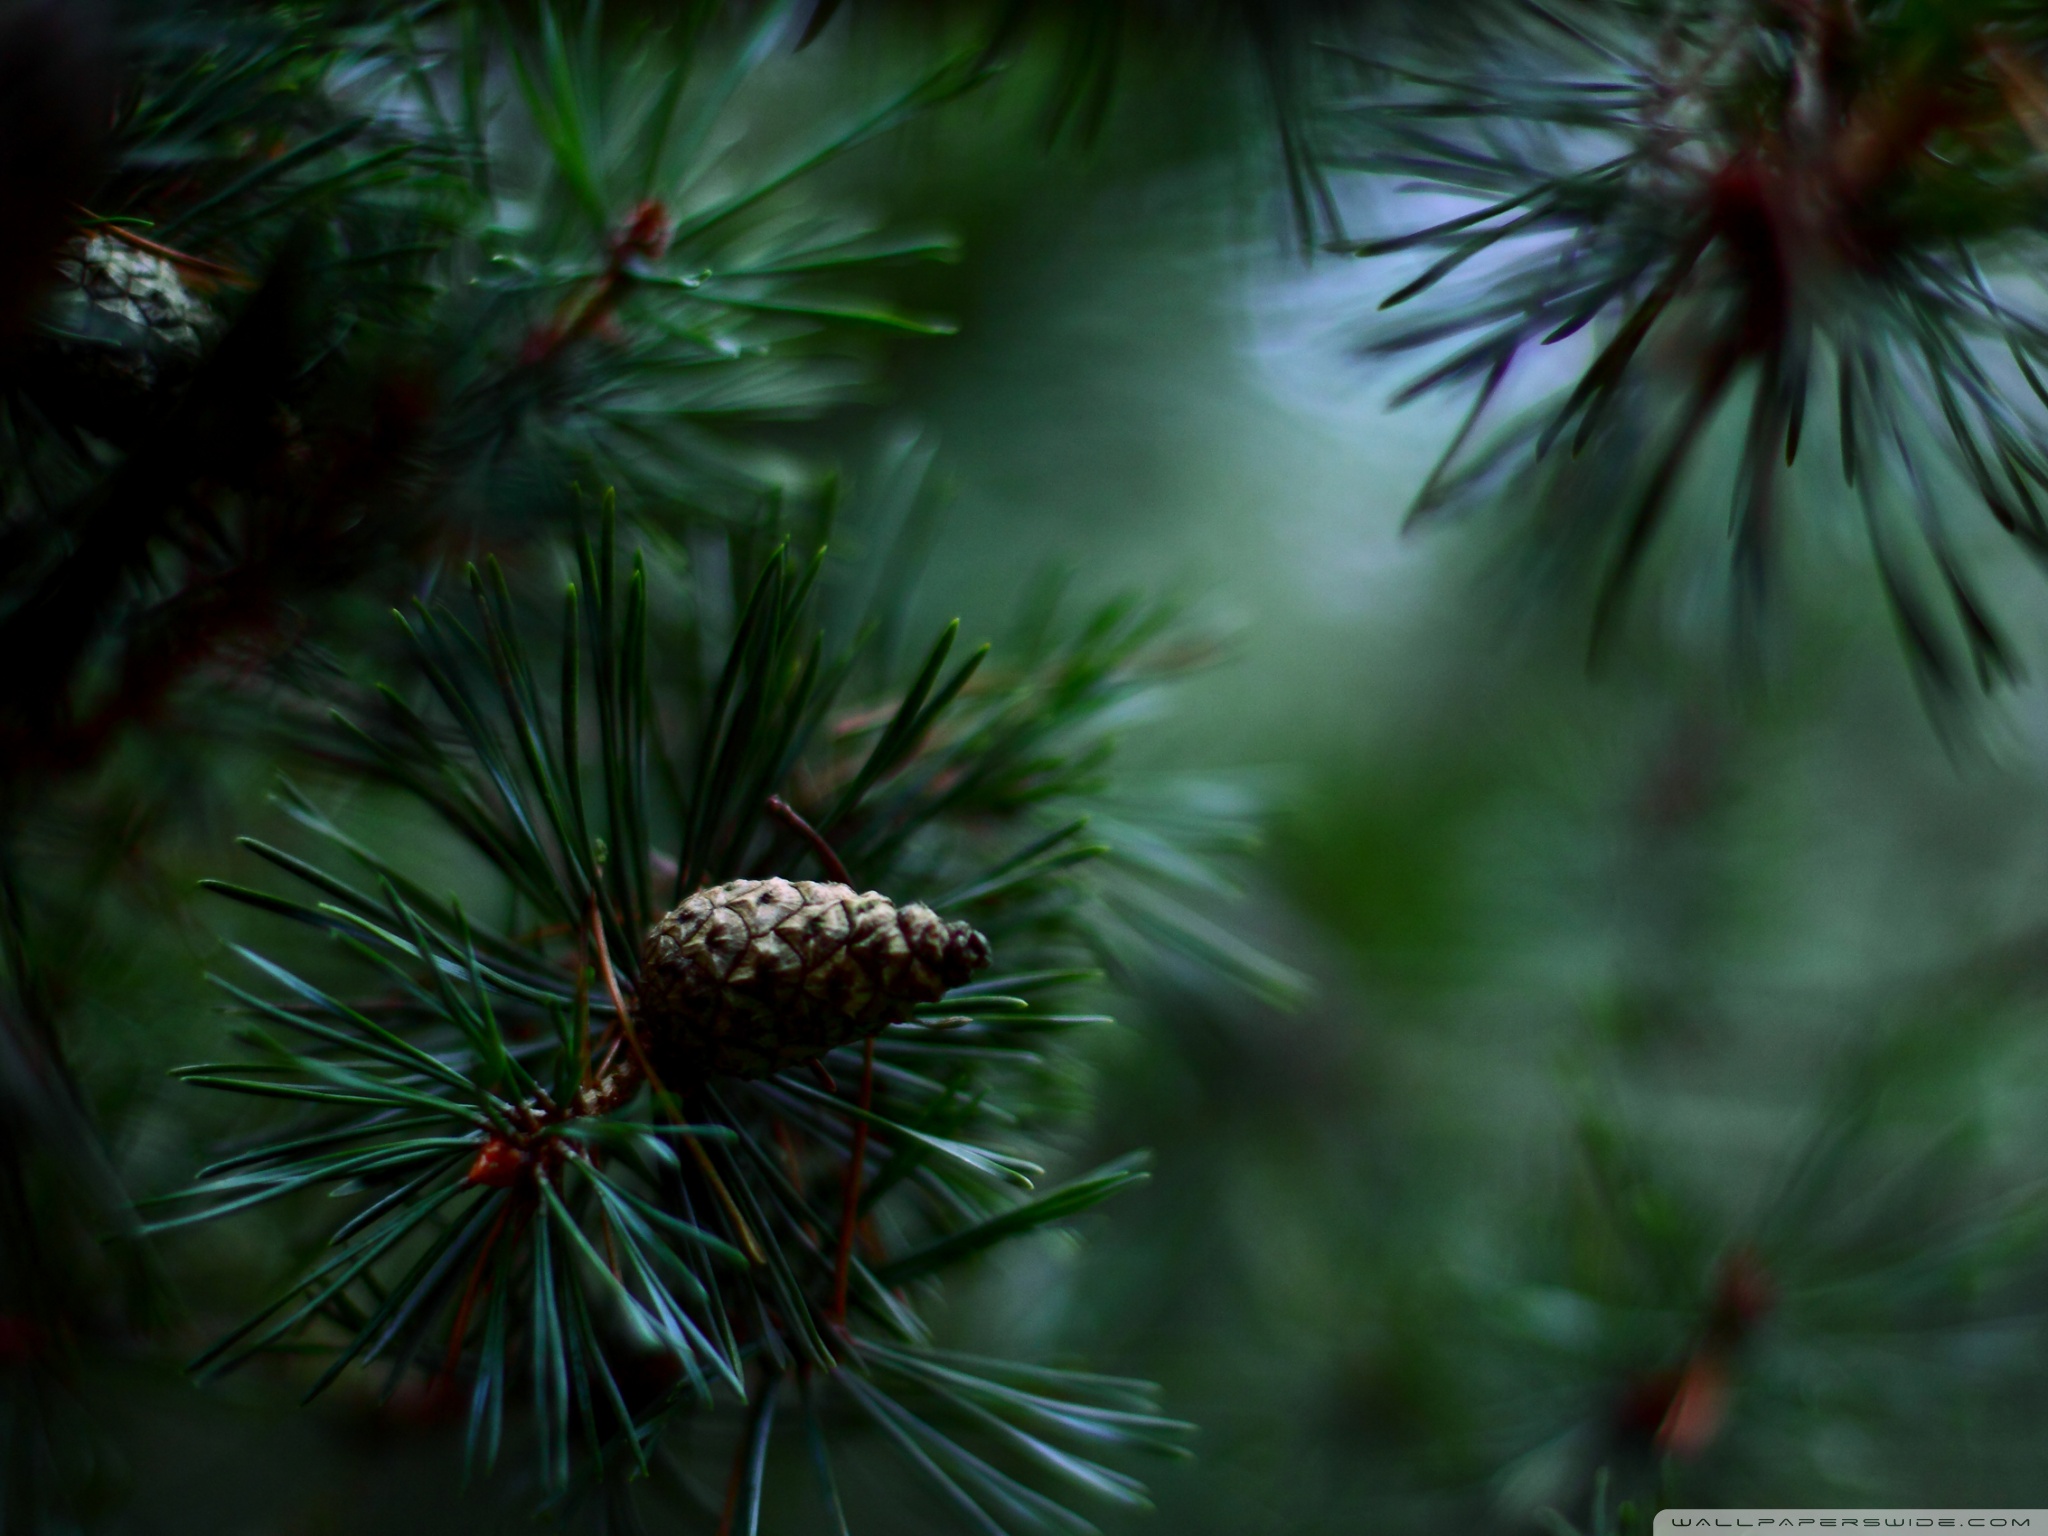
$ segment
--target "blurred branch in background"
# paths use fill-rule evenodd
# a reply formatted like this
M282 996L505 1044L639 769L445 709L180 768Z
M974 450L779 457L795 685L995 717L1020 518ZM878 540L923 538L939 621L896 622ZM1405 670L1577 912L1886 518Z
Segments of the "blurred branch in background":
M1471 401L1465 421L1413 510L1419 518L1507 498L1529 525L1533 560L1591 574L1595 646L1706 463L1727 463L1736 599L1753 627L1787 532L1787 471L1816 427L1858 500L1869 548L1913 663L1937 694L2010 680L2020 663L1970 572L1973 544L1951 507L1968 495L2029 555L2047 549L2048 428L2039 376L2048 340L2031 263L2041 237L2042 73L2048 38L2033 7L1988 1L1938 6L1832 3L1786 6L1741 0L1726 5L1506 5L1468 46L1426 58L1362 48L1335 53L1329 169L1397 179L1435 204L1399 233L1340 244L1354 255L1428 257L1381 305L1422 311L1369 336L1369 353L1424 360L1395 403L1443 392Z

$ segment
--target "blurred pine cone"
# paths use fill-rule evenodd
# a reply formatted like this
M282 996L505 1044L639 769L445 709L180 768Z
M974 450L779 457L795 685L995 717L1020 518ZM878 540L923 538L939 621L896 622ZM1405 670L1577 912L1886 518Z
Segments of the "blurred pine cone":
M208 301L192 291L173 262L108 234L90 234L71 240L56 268L57 281L47 297L43 331L31 342L28 385L46 412L121 445L134 444L172 390L194 375L223 322Z
M936 1001L990 962L987 940L965 922L946 922L924 904L897 905L879 892L858 893L845 884L770 879L737 881L699 891L659 922L644 944L637 1008L657 1068L666 1077L763 1076L817 1059L836 1047L871 1036L921 1003Z
M101 234L79 239L58 273L76 288L83 303L132 331L131 345L117 354L121 364L146 385L155 383L164 352L195 361L218 321L213 309L188 289L173 262Z

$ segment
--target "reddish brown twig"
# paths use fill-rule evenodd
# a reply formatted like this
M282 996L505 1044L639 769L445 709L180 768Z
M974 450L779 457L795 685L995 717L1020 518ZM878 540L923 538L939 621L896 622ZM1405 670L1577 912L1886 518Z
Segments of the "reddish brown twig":
M632 282L634 261L658 259L667 249L672 229L663 203L649 199L634 207L625 224L612 236L606 265L583 294L571 296L552 321L536 328L526 340L520 361L531 366L554 361L567 346L590 335L614 332L614 314Z
M631 1016L611 962L596 894L594 890L589 895L586 910L586 920L592 952L596 959L600 977L615 1011L615 1028L624 1032L629 1042L633 1042ZM657 1081L649 1071L649 1082ZM642 1059L641 1065L646 1071L646 1063ZM635 1043L634 1048L637 1057L638 1049Z
M768 811L799 834L812 849L832 878L842 884L852 885L851 877L836 852L822 835L779 795L771 795L766 802Z
M442 1384L452 1384L462 1345L474 1304L487 1286L485 1271L494 1246L514 1208L517 1200L508 1198L489 1231L468 1280L455 1317L440 1375Z
M579 934L576 961L576 1010L579 1020L577 1043L577 1080L587 1085L590 1081L591 1054L588 987L589 939L591 932L598 932L601 939L601 929L596 921L595 897L593 892L589 910L591 920Z

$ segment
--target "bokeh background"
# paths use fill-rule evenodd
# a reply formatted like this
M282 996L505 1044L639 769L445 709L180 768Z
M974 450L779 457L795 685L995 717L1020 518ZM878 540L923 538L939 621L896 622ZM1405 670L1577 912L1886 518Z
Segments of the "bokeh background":
M1125 738L1148 768L1205 781L1218 807L1265 806L1267 833L1245 856L1246 897L1210 915L1273 962L1265 993L1155 977L1146 1006L1092 1044L1098 1103L1071 1162L1153 1147L1151 1184L983 1269L953 1309L955 1339L1153 1377L1200 1431L1197 1459L1150 1473L1160 1510L1113 1527L1192 1536L1537 1530L1547 1509L1591 1530L1597 1495L1712 1503L2048 1504L2043 987L2048 981L2048 722L2038 684L1944 716L1918 694L1828 477L1813 475L1762 675L1732 669L1702 597L1665 605L1589 669L1581 618L1525 590L1505 530L1475 521L1404 535L1402 514L1455 423L1438 407L1385 408L1399 376L1359 348L1400 268L1298 251L1255 60L1166 33L1132 45L1095 135L1044 133L1045 55L833 172L842 188L960 236L962 260L915 282L917 306L955 318L958 336L892 343L871 401L843 424L845 452L927 455L945 495L919 602L974 634L997 631L1030 573L1060 566L1083 591L1171 590L1219 655ZM239 1533L501 1529L525 1515L446 1476L458 1428L395 1422L345 1398L286 1415L260 1381L197 1391L142 1356L122 1368L101 1468L108 1529ZM81 958L82 1072L122 1133L115 1158L137 1188L164 1188L188 1169L200 1133L161 1072L217 1027L197 983L215 941L189 893L240 831L261 830L266 762L205 766L209 811L157 846L145 888L175 932ZM790 95L886 70L918 32L851 26L786 64ZM2048 602L2028 571L2000 580L2025 656L2048 660ZM171 1242L165 1258L189 1295L247 1259ZM121 765L175 803L190 763L160 742ZM927 1528L877 1482L867 1529ZM1369 226L1387 193L1339 184L1348 215Z

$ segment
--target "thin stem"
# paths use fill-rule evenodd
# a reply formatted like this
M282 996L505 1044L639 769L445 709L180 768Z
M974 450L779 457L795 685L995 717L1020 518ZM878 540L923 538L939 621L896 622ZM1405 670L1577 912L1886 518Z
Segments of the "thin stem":
M590 1079L591 1054L588 1003L589 934L596 931L602 944L601 924L596 921L595 897L593 893L590 906L592 920L579 935L577 961L576 1007L578 1018L577 1061L578 1081L587 1083Z
M864 1115L871 1107L874 1077L874 1039L871 1035L864 1043L863 1065L859 1104L864 1116L855 1120L852 1145L845 1179L841 1224L836 1255L833 1292L829 1316L832 1322L843 1327L846 1316L850 1267L870 1124Z
M455 1317L440 1375L442 1384L452 1384L463 1340L466 1333L473 1306L485 1284L485 1269L496 1242L517 1202L508 1196L504 1206L490 1228L468 1280Z
M852 880L843 863L828 841L790 805L778 795L771 795L767 801L767 808L770 813L797 832L813 850L829 874L840 884L852 885Z
M588 897L586 919L601 978L614 1008L619 1025L630 1039L632 1033L631 1018L609 956L607 944L595 890Z
M182 268L216 278L233 286L248 287L252 281L248 275L233 267L172 248L147 238L117 223L102 220L80 205L73 205L92 222L92 231L102 234Z

